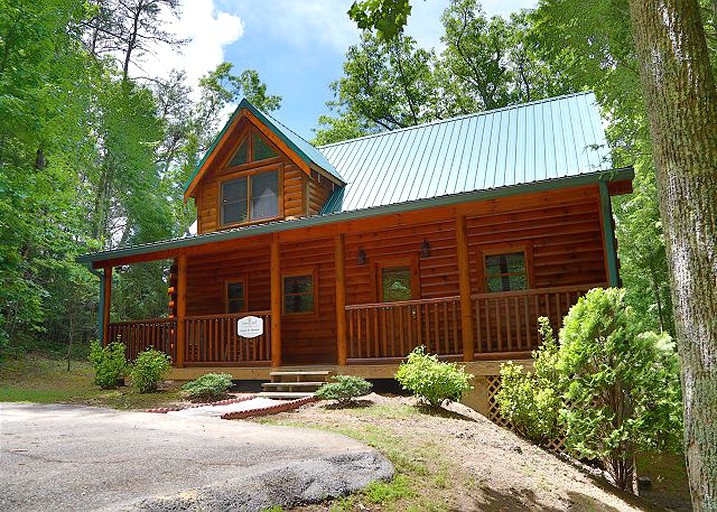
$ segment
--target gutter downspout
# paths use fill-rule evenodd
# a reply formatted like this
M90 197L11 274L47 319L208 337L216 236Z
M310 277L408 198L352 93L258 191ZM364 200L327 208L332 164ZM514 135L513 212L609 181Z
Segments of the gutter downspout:
M87 263L86 265L88 269L91 273L99 278L99 292L98 315L98 323L100 343L104 345L105 340L101 339L103 337L104 329L104 313L103 315L104 307L104 295L105 297L104 288L104 271L99 271L93 268L91 263Z
M600 206L602 213L603 231L604 235L605 249L608 267L609 286L616 287L620 286L620 281L618 271L618 263L617 250L615 240L615 234L613 226L613 217L611 200L606 181L602 179L599 180L600 202Z

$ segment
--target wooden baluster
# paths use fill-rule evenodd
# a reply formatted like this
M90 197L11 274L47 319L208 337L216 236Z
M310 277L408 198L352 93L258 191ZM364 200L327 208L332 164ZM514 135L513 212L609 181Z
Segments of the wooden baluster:
M530 309L530 305L527 294L523 298L523 304L525 319L526 348L532 348L532 328L530 319L531 317L529 309Z
M499 351L503 351L503 330L502 326L503 322L502 320L502 316L500 312L500 299L496 299L495 309L496 313L496 319L498 338L498 347Z
M347 311L348 321L349 328L348 329L349 357L355 357L355 353L354 344L355 340L354 325L354 311L352 310Z
M476 325L477 337L477 343L476 350L479 354L483 349L483 332L481 318L482 318L481 303L481 299L476 299L474 304L475 304Z
M495 346L496 341L492 331L491 324L491 310L490 305L491 301L488 297L484 299L484 304L486 315L487 351L493 351Z
M453 334L453 350L452 354L458 354L462 353L462 340L459 340L458 321L458 307L460 303L457 301L451 301L451 307ZM459 351L459 342L461 344L461 348Z
M510 309L510 302L508 298L504 298L503 301L504 308L506 329L507 345L507 349L510 351L512 348L513 341L512 332L512 322L513 318Z
M556 302L556 321L559 325L561 322L563 314L562 311L560 298L560 294L556 292L555 296Z
M448 323L448 316L447 303L443 302L441 307L443 311L443 338L444 354L450 354L450 327Z
M386 316L387 310L380 309L378 312L380 318L381 330L381 343L382 353L384 357L390 356L388 348L390 343L392 348L395 343L394 338L393 340L392 331L390 337L387 331L387 327ZM392 311L393 307L388 310ZM391 354L393 351L391 349Z
M434 302L433 307L434 315L434 335L435 353L440 355L440 321L439 317L438 304Z
M357 330L357 357L362 358L363 351L362 348L362 318L363 310L356 310Z
M420 304L416 306L417 311L416 322L417 330L418 346L423 345L422 326L423 319L422 318L422 308Z
M373 321L374 341L373 346L374 344L374 357L378 357L380 353L380 345L379 332L378 319L379 309L373 309L372 312Z
M522 322L518 300L518 297L513 297L513 305L516 323L516 344L518 349L522 348L522 332L521 326Z

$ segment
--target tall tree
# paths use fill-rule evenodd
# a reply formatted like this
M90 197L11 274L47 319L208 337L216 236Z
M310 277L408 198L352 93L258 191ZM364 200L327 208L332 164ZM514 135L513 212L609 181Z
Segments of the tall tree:
M640 75L648 113L662 217L669 257L678 346L682 375L688 471L694 507L697 511L717 511L717 365L717 90L698 2L694 0L670 0L656 1L630 0L636 47L640 62Z

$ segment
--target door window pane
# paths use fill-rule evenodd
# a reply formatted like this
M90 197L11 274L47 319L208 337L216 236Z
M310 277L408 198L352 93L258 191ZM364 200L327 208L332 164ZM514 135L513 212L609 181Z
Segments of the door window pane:
M525 253L521 251L512 253L489 255L485 256L485 288L487 292L501 292L508 291L523 290L528 288L527 273L525 263Z
M279 214L278 207L278 172L273 171L253 175L251 179L251 192L252 196L251 203L251 220L257 220L275 217Z
M308 313L314 311L314 280L311 274L296 276L288 276L284 277L284 313Z
M222 184L222 224L231 224L245 221L247 218L247 179L244 177L238 179L227 181Z
M386 302L409 300L412 298L410 277L410 271L409 267L392 267L388 268L383 268L381 276L382 300Z
M233 282L227 284L227 309L229 313L234 313L244 311L245 307L244 284L243 282Z

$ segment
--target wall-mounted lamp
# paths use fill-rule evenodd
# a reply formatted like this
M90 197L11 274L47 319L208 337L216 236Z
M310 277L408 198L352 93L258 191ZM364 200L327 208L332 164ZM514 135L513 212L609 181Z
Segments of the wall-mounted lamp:
M366 254L364 250L361 248L359 248L358 253L358 264L361 265L365 265L367 260Z
M421 258L425 258L430 257L430 243L426 240L424 239L421 245L420 252Z

